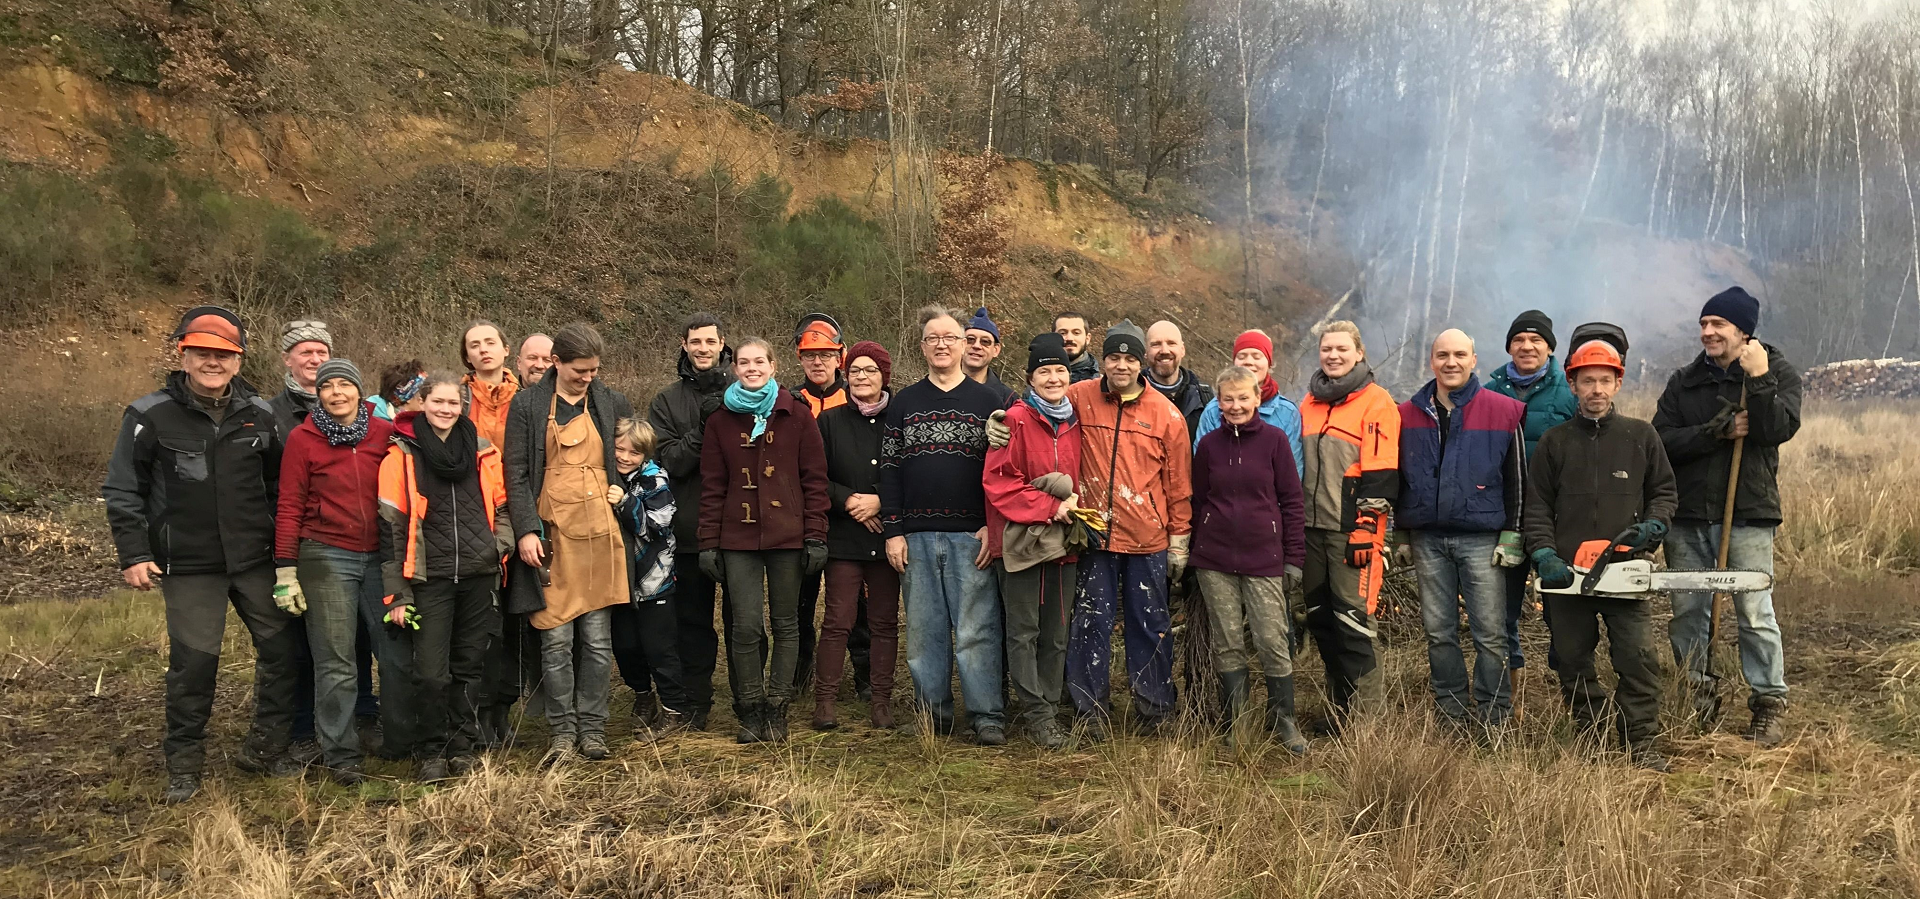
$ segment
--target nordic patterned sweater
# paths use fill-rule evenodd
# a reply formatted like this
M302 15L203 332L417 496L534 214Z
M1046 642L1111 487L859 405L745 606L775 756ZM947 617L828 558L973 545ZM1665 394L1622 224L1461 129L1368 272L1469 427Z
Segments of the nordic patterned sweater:
M983 480L987 444L985 425L991 413L1002 408L991 389L964 376L956 387L946 392L924 379L898 392L889 403L880 469L880 497L884 535L891 537L926 531L973 532L986 526L986 503Z

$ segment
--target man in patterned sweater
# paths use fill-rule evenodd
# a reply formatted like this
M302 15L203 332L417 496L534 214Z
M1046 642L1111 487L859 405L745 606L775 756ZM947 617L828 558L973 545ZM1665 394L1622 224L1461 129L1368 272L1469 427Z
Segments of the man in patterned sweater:
M950 733L955 723L950 679L956 660L964 698L977 742L988 746L1004 744L1002 674L1003 628L986 538L986 500L983 486L987 418L1001 407L992 390L967 377L962 367L964 326L954 310L929 306L921 311L921 348L929 370L926 378L898 392L889 403L880 469L881 512L888 560L903 576L908 635L907 656L918 702L938 734Z

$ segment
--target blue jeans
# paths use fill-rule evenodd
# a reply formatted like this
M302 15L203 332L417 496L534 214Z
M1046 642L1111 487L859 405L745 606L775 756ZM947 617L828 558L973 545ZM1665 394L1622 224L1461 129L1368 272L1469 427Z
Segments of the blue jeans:
M1129 681L1136 717L1152 720L1172 714L1176 695L1172 679L1173 652L1166 551L1142 555L1095 551L1080 555L1080 582L1069 630L1067 657L1067 686L1077 715L1111 717L1109 701L1112 633L1116 614L1124 609L1124 643Z
M377 604L383 587L378 553L352 551L304 539L299 544L297 565L298 577L309 606L304 616L314 675L314 708L315 730L326 764L335 768L360 764L362 760L354 714L358 683L356 652L363 595L371 591Z
M1504 725L1511 715L1511 684L1508 673L1508 659L1513 646L1507 634L1507 574L1492 561L1499 534L1494 532L1452 534L1432 531L1414 531L1411 540L1429 656L1431 685L1438 711L1452 721L1466 721L1470 715L1491 726ZM1464 604L1476 653L1469 700L1468 673L1459 639L1459 609Z
M1785 698L1787 691L1781 633L1774 614L1770 590L1732 595L1739 622L1739 645L1742 669L1753 697ZM1716 679L1708 673L1707 648L1713 594L1706 592L1673 593L1670 638L1676 663L1687 672L1690 684L1698 689L1710 686ZM1665 539L1666 564L1672 569L1712 569L1716 565L1721 528L1719 524L1675 523ZM1734 526L1730 545L1729 568L1774 572L1773 527Z
M977 568L974 563L982 544L969 532L922 532L907 534L908 560L904 581L904 601L907 619L907 657L918 703L940 723L951 722L954 714L950 677L957 661L963 698L974 728L1003 725L1003 628L999 598L992 571Z

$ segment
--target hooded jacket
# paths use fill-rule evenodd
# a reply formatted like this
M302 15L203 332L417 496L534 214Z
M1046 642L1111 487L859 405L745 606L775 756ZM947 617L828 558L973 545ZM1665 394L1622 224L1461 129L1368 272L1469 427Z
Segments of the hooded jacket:
M1530 458L1546 431L1577 416L1578 408L1563 370L1555 357L1550 355L1545 362L1544 369L1532 384L1522 386L1512 381L1504 364L1483 385L1490 391L1519 400L1526 405L1524 425L1526 455Z
M306 539L353 552L371 553L379 549L379 505L377 491L380 468L394 433L393 424L370 414L366 437L352 446L331 446L311 420L303 421L288 439L282 458L275 528L275 555L278 566L296 565L300 540Z
M1523 422L1527 408L1518 400L1482 389L1477 376L1470 376L1466 384L1452 394L1454 407L1450 413L1436 402L1437 382L1431 380L1398 408L1401 423L1399 454L1401 481L1394 513L1397 528L1460 533L1520 530L1524 495L1525 452Z
M1298 405L1283 395L1278 393L1273 397L1262 402L1258 410L1259 418L1279 429L1289 442L1289 448L1295 460L1297 476L1304 471L1302 459L1302 417ZM1196 450L1200 439L1220 428L1224 420L1217 399L1210 396L1198 419L1194 440Z
M1389 503L1397 498L1399 483L1399 409L1385 389L1370 381L1333 404L1321 400L1308 391L1301 408L1303 423L1303 488L1306 492L1305 516L1308 528L1351 532L1355 527L1361 502Z
M703 438L702 491L697 539L700 551L718 549L733 551L794 550L803 548L805 541L827 539L828 481L821 431L803 403L781 390L761 436L752 438L753 416L723 408L708 418Z
M1736 522L1763 526L1777 524L1783 516L1778 484L1779 446L1794 437L1801 424L1802 381L1799 373L1774 346L1767 345L1768 372L1748 379L1738 361L1724 371L1702 352L1692 363L1674 372L1659 400L1652 424L1659 433L1682 491L1675 518L1684 521L1719 521L1723 518L1734 440L1720 438L1710 422L1725 408L1738 406L1745 381L1749 428L1744 447L1734 513Z
M1599 420L1579 416L1546 432L1529 464L1528 495L1525 510L1525 537L1528 554L1544 547L1553 549L1564 561L1573 562L1583 541L1609 539L1645 519L1671 522L1676 504L1675 478L1658 435L1648 422L1621 416L1612 410Z
M684 349L679 356L676 381L658 393L648 406L648 420L656 436L654 459L668 475L676 506L674 525L676 539L681 547L695 547L702 487L701 472L702 442L707 418L722 407L724 390L733 381L731 348L724 347L714 367L705 371L696 371Z
M1224 425L1201 439L1193 463L1193 532L1189 565L1194 568L1255 577L1280 577L1288 565L1304 567L1305 552L1303 492L1287 434L1257 416L1245 425Z
M479 379L476 373L470 372L461 380L461 395L469 417L474 423L480 437L498 447L504 445L505 426L512 400L521 388L519 378L509 369L505 369L500 385L489 384Z
M151 561L168 574L236 574L273 561L274 521L282 448L271 406L239 377L232 380L225 414L218 425L192 396L185 371L170 373L164 388L133 402L125 412L101 491L121 568Z
M1009 524L1048 524L1063 502L1033 485L1034 480L1050 472L1060 472L1078 482L1082 463L1082 433L1077 419L1057 426L1027 402L1021 400L1009 408L1005 421L1010 433L1008 444L988 451L983 480L986 491L990 555L995 559L1003 557L1005 532ZM1070 554L1063 561L1076 561Z
M379 470L379 492L383 583L386 594L397 603L411 601L413 586L434 577L498 576L502 559L513 550L513 534L505 519L507 496L500 451L483 438L478 439L475 475L463 484L440 483L418 458L415 426L426 426L420 412L403 413L396 422L394 437ZM462 506L463 498L478 501Z
M1108 519L1107 552L1147 555L1167 550L1170 537L1191 532L1191 452L1184 420L1166 397L1147 387L1131 401L1108 391L1104 378L1072 384L1067 394L1080 421L1082 437L1080 506L1105 513Z
M1099 379L1102 375L1099 366L1099 362L1090 349L1069 360L1068 367L1071 383L1077 384L1084 381Z
M1214 399L1214 392L1211 386L1203 382L1189 370L1183 367L1178 370L1175 384L1170 386L1161 385L1144 371L1142 375L1147 384L1167 398L1181 414L1186 421L1190 435L1197 443L1203 412Z

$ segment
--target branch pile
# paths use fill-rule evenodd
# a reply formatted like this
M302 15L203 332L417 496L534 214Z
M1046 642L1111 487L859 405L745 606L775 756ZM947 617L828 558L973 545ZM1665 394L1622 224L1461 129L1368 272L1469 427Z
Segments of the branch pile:
M1825 399L1909 398L1920 396L1920 361L1911 361L1898 358L1841 360L1809 369L1804 376L1804 390L1808 396Z

